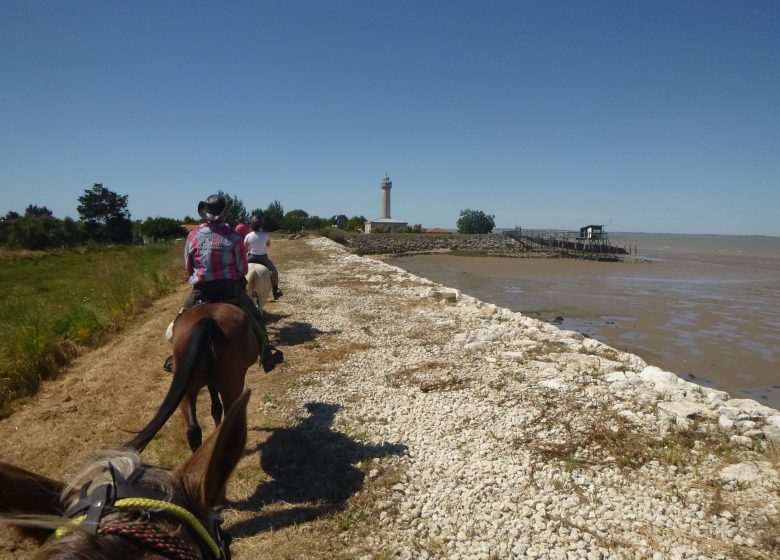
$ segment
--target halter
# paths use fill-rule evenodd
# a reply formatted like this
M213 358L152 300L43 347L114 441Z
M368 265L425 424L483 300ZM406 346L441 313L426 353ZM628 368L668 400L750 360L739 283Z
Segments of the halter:
M142 548L175 560L198 560L198 552L177 535L161 530L151 523L147 515L145 520L101 520L108 511L131 510L149 513L160 513L182 522L197 539L202 551L215 560L230 560L230 537L221 527L223 519L215 514L211 516L211 531L207 530L197 517L188 510L167 500L163 492L147 488L134 487L130 483L136 478L132 475L127 481L109 464L113 482L98 486L88 493L89 482L83 486L79 501L65 512L65 516L88 533L95 535L117 535L130 540ZM58 529L55 533L56 538L64 536L68 531L67 526Z

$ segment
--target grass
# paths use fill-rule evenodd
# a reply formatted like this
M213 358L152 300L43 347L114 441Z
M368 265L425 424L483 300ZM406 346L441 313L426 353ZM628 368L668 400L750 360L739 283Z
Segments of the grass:
M157 298L173 289L182 275L180 246L171 243L134 247L111 247L77 251L42 253L4 251L0 256L0 415L6 412L9 403L18 397L35 394L42 380L53 375L82 348L96 345Z

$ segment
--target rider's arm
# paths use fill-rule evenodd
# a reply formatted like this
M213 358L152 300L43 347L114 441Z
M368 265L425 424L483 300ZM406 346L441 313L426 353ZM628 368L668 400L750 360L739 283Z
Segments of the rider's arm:
M245 276L248 270L247 257L247 252L244 248L244 244L243 241L238 241L240 242L234 244L234 255L236 262L237 269L240 276Z

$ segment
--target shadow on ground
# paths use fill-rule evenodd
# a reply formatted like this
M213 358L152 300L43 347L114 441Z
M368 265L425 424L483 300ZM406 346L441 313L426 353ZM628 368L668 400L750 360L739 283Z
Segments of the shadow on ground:
M279 343L288 346L298 345L313 340L319 335L332 334L337 334L342 331L335 330L329 331L322 331L313 327L310 323L294 321L276 331L276 338Z
M294 427L271 429L271 436L249 453L259 453L261 468L274 479L260 484L253 495L244 500L228 503L228 507L243 511L259 512L256 517L237 523L229 528L233 537L246 537L271 529L276 529L313 520L320 516L342 508L347 500L363 487L364 473L354 466L357 462L372 458L403 454L407 449L405 445L386 443L379 445L367 445L351 439L342 433L332 431L332 425L340 405L314 402L306 405L310 415ZM295 506L263 513L263 507L276 502Z

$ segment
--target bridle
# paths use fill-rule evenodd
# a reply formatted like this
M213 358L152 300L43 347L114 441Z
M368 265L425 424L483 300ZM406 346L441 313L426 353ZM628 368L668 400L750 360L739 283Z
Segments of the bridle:
M64 513L71 522L55 531L55 538L62 537L70 531L69 526L76 525L82 530L93 535L117 535L132 542L139 547L174 560L198 560L203 557L218 560L230 560L230 536L222 528L223 518L213 513L209 516L209 529L189 510L170 501L164 492L155 489L133 486L133 482L142 471L137 471L126 480L109 464L112 482L97 486L88 492L90 483L84 484L78 501ZM179 535L158 526L152 521L155 516L171 518L182 523L195 538L203 555L199 555L197 550ZM135 511L142 514L138 519L104 518L105 514L113 511Z

